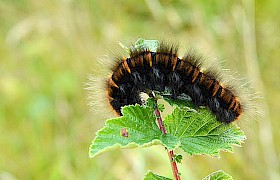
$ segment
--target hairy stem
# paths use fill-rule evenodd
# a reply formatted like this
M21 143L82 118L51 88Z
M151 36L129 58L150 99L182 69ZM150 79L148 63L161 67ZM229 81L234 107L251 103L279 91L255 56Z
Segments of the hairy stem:
M166 147L166 149L168 153L169 158L173 173L175 180L181 180L178 170L176 161L174 156L174 152L173 150L169 151ZM166 134L166 130L163 123L160 112L157 105L157 100L155 100L156 105L154 109L154 112L156 116L159 128L162 132L165 136Z

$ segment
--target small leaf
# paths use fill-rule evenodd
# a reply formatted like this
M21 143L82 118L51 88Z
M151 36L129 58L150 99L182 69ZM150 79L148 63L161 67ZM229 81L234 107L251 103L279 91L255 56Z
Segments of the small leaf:
M165 108L164 104L159 104L157 103L157 99L155 98L149 98L146 100L146 104L145 102L146 106L147 106L153 109L158 108L159 111L163 112Z
M162 133L159 129L156 123L154 112L150 107L146 107L137 105L130 105L122 108L122 112L123 116L107 120L104 128L103 128L96 133L96 136L91 145L89 149L89 155L91 158L103 152L111 150L115 148L128 148L143 147L147 147L158 144L162 144L169 149L174 149L179 144L178 138L174 136L169 134L165 136Z
M169 178L168 178L155 174L150 171L145 175L144 180L173 180Z
M178 163L181 163L182 159L182 155L180 155L174 154L175 161Z
M129 53L132 50L148 49L149 50L152 52L156 52L157 49L159 45L159 41L157 40L148 40L141 38L140 38L135 42L134 46L130 46L129 48L127 47L119 41L118 42L118 43L121 47L122 48Z
M231 176L223 171L222 170L218 170L220 171L217 171L211 174L204 178L202 179L205 180L233 180L232 176Z
M158 110L162 112L163 112L165 108L163 104L158 104Z
M145 104L147 104L145 105L151 108L151 109L155 109L157 107L157 103L155 99L156 98L149 98L147 99Z
M208 109L204 108L199 108L198 112L192 109L181 109L176 107L171 115L167 115L164 122L165 122L167 132L177 137L181 143L180 146L185 152L191 155L197 155L206 154L211 156L215 156L219 157L219 151L223 150L233 152L232 145L240 146L246 138L243 131L241 131L239 127L233 123L229 124L225 124L217 121L216 116L211 113Z
M159 41L157 40L148 40L140 38L135 42L135 43L134 47L130 47L133 49L135 48L136 49L148 49L153 52L157 52L156 51L159 45Z

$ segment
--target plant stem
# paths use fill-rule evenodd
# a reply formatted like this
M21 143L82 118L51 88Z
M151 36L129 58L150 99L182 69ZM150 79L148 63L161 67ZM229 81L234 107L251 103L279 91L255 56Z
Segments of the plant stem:
M166 134L166 130L163 124L163 123L160 112L158 109L158 107L156 106L154 110L154 112L156 116L159 127L159 128L162 132L165 136ZM155 103L157 104L157 102Z
M174 152L173 150L169 151L166 147L166 149L168 153L169 158L173 173L175 180L181 180L178 170L176 161L174 156ZM155 100L156 104L156 106L154 110L154 112L156 116L159 127L159 128L165 136L166 134L166 130L163 123L160 112L157 105L157 100Z
M171 164L172 169L174 177L176 180L181 180L177 166L176 161L175 159L173 150L169 151L167 150L169 149L166 149L168 153L170 162Z

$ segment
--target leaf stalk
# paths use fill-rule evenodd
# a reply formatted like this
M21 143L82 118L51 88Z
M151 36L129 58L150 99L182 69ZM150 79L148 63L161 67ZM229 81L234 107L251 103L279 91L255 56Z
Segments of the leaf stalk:
M175 180L181 180L180 175L178 170L177 165L174 154L174 152L175 151L171 150L170 151L166 148L169 158L172 170ZM162 118L160 112L158 108L157 100L155 98L155 105L156 105L154 109L154 113L155 113L159 128L164 135L166 135L166 133L167 133L163 123Z

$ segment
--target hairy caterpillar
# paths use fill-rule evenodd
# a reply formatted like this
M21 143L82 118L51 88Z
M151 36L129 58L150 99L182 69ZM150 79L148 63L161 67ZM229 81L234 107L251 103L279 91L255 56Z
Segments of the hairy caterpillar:
M121 107L132 104L143 104L139 93L153 91L162 92L169 91L174 99L182 94L186 94L191 97L193 104L197 106L204 106L208 107L220 122L229 123L238 119L244 110L244 106L232 89L223 85L218 79L217 74L212 71L202 71L200 65L200 58L196 56L191 52L186 55L182 58L178 58L178 47L170 46L161 43L154 52L146 48L133 48L129 50L130 57L121 59L119 59L113 67L111 76L107 79L106 89L109 102L113 109L121 116Z

